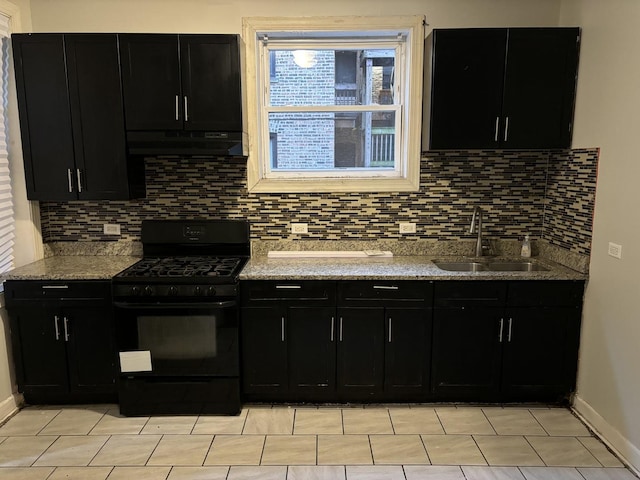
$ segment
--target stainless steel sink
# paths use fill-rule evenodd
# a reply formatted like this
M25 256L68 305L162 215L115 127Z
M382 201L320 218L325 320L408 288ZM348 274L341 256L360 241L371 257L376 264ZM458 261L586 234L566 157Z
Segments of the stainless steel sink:
M439 268L446 271L467 272L482 272L486 271L501 272L525 272L548 271L547 267L531 261L491 261L487 262L465 261L443 261L435 260L434 264Z
M469 261L434 261L434 264L439 268L443 270L450 271L469 272L473 272L488 271L489 269L487 264L485 263Z

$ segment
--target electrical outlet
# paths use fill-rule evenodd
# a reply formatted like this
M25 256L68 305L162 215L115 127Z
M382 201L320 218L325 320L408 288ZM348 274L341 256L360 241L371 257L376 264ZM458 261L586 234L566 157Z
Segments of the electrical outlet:
M399 223L399 230L401 234L417 233L416 232L416 224L414 223Z
M294 234L307 234L308 232L308 224L306 223L291 223L291 233Z
M104 224L103 226L103 230L104 234L109 235L120 235L121 233L121 229L120 225L116 224Z
M622 247L621 245L610 242L609 241L608 248L608 255L616 258L621 259L622 253Z

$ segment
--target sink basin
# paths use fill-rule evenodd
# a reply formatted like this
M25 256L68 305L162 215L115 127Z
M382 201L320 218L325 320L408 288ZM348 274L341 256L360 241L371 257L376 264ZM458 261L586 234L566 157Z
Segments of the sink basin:
M433 263L439 268L446 271L467 272L482 272L486 271L501 272L525 272L548 271L548 268L532 261L495 261L491 262L461 261L439 261L437 260Z
M488 264L479 262L467 261L454 261L450 262L444 261L434 261L434 264L439 268L443 270L449 271L470 272L489 271Z
M488 264L489 270L494 271L517 272L549 271L549 269L539 264L533 262L527 261L522 262L491 262Z

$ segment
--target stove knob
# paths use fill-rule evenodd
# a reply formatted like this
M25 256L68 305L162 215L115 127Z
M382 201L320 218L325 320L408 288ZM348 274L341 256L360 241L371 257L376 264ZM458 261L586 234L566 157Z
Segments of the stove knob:
M207 294L210 296L212 296L216 295L216 289L212 286L210 286L207 290Z
M137 286L133 286L132 288L131 286L130 293L133 297L134 296L140 295L140 288Z
M195 286L193 291L194 295L198 296L203 294L202 288L199 286Z
M178 288L175 286L170 286L168 289L168 295L173 296L179 295L178 294Z
M149 296L153 295L153 290L151 286L145 286L144 289L144 295Z

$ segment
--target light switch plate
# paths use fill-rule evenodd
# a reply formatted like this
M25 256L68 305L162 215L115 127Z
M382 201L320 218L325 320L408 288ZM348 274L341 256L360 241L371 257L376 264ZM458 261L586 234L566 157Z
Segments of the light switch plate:
M103 233L107 235L119 235L121 234L121 230L120 225L116 224L104 224L103 227Z
M416 233L416 224L414 223L399 223L399 230L401 234Z
M304 223L291 223L291 233L294 234L304 234L308 233L308 224Z
M622 253L622 246L618 244L612 243L614 242L609 242L608 247L608 255L609 255L615 258L621 259Z

